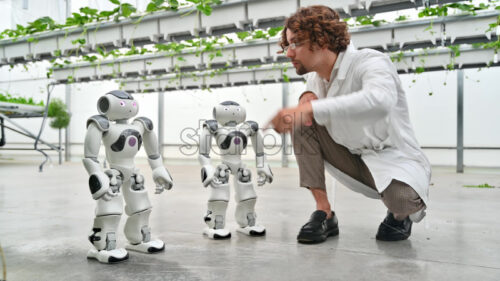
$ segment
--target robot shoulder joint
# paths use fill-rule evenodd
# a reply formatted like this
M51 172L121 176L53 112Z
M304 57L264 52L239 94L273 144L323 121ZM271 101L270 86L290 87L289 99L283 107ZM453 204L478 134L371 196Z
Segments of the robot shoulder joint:
M247 124L250 128L252 132L252 134L256 133L259 129L259 126L257 122L253 121L246 121Z
M218 128L218 124L216 120L206 120L203 125L203 127L207 127L211 134L216 132Z
M139 117L133 120L141 123L147 131L152 131L153 129L153 123L149 118L145 117Z
M87 120L86 128L87 127L92 123L93 123L103 132L104 132L108 131L110 127L110 123L108 118L106 116L102 115L95 115L91 117Z

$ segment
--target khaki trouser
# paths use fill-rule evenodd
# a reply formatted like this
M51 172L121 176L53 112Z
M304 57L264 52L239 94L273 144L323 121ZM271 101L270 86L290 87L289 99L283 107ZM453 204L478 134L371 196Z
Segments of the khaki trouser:
M294 151L299 169L301 187L325 189L325 174L324 161L326 161L339 170L356 180L376 190L374 180L368 168L359 155L353 154L345 147L335 142L331 137L325 127L313 122L313 125L309 127L304 126L295 130L292 137L293 141ZM382 192L381 196L383 202L396 219L401 220L423 208L425 205L423 201L411 186L403 182L393 179L389 186Z

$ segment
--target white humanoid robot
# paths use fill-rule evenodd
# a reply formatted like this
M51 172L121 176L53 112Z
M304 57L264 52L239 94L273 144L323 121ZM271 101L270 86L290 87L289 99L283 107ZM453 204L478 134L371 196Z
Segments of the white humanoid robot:
M213 239L224 239L232 237L230 231L225 228L226 214L230 193L228 180L231 173L234 178L235 198L237 203L235 215L239 227L237 231L252 236L260 236L265 235L265 227L256 224L255 206L257 197L251 181L251 173L241 161L241 155L247 144L250 137L256 154L257 172L259 176L258 181L259 187L267 182L272 183L273 175L269 166L266 162L263 147L263 137L257 123L252 121L245 121L246 117L245 109L235 102L231 101L225 101L213 108L213 117L217 120L208 120L204 122L200 138L199 160L202 166L201 175L204 187L210 186L210 194L207 213L204 219L207 226L204 230L204 234ZM215 168L212 164L209 155L212 143L212 135L215 139L220 151L222 163Z
M164 250L165 245L163 241L151 239L151 230L148 223L152 207L144 186L144 178L134 164L134 158L143 143L145 148L152 171L157 193L172 187L172 179L168 172L163 165L163 160L159 153L157 138L153 130L153 124L148 118L142 117L135 118L131 124L127 121L138 114L138 104L129 93L116 90L106 94L99 99L97 105L100 115L91 116L87 122L87 130L84 146L84 156L83 163L89 175L89 185L92 196L97 202L93 226L89 239L95 248L88 251L87 257L95 259L103 263L113 263L128 260L128 254L125 249L116 247L117 230L123 210L122 192L126 203L125 212L128 217L124 228L124 232L128 242L126 249L147 253L152 253ZM97 159L102 141L104 145L107 159L110 169L104 171Z

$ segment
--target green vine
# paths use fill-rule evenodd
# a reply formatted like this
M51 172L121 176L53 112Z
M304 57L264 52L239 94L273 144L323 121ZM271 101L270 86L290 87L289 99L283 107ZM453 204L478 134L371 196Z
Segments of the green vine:
M21 97L17 96L12 96L11 94L7 93L1 93L0 91L0 101L4 102L21 104L30 105L40 106L44 106L44 102L43 101L37 102L34 101L32 97L28 98Z
M485 184L473 185L463 185L463 187L470 188L495 188L495 186L492 186L487 183L483 183Z
M20 37L28 36L45 31L52 31L72 27L81 27L91 23L95 23L112 20L119 21L123 19L130 18L133 14L137 12L137 8L128 3L123 3L119 0L107 0L116 6L113 10L101 11L87 7L80 8L79 12L74 12L71 16L67 18L65 24L59 24L49 17L43 17L29 23L25 26L17 24L16 29L6 29L0 33L0 39L4 39L9 38L14 40ZM177 11L181 7L187 6L186 4L180 5L177 0L151 0L146 9L146 15L158 11ZM212 6L222 4L221 0L187 0L187 2L193 4L198 11L208 15L212 14ZM28 40L34 41L34 38L28 38Z
M489 9L491 5L487 4L481 3L477 6L472 4L462 3L450 3L452 4L439 5L437 6L427 7L420 11L418 15L420 17L430 17L437 16L439 17L448 16L449 9L455 9L472 15L476 15L476 11ZM468 1L471 3L473 1Z
M20 37L28 36L28 42L37 42L36 33L72 27L84 27L81 36L85 35L89 23L95 23L112 20L117 21L129 18L138 17L136 24L140 22L145 15L162 11L177 11L181 8L192 6L196 8L187 13L197 12L209 16L214 6L221 4L222 0L187 0L183 2L176 0L151 0L148 4L144 15L138 15L136 7L127 3L123 3L119 0L107 0L116 6L112 10L106 11L101 11L87 7L83 7L78 12L67 18L65 24L59 24L49 17L43 17L29 23L25 26L17 25L15 29L7 29L0 33L0 39L7 38L15 40ZM96 54L85 54L79 57L80 61L99 64L105 59L110 57L114 58L163 52L167 56L173 56L182 53L195 53L196 57L204 53L208 54L209 62L207 63L208 69L212 68L211 63L214 59L223 56L221 47L226 44L231 44L238 40L243 42L251 40L268 39L277 36L283 27L265 29L238 32L233 35L223 35L218 37L196 38L179 42L173 42L162 44L156 44L149 48L132 46L128 49L113 49L108 51L104 46L96 46ZM459 11L463 13L475 15L477 11L489 9L500 9L496 1L474 5L471 0L466 3L453 3L428 7L421 10L418 14L419 18L426 17L447 16L453 11ZM373 15L352 18L356 25L365 26L369 25L378 26L388 22L384 20L375 20ZM51 59L52 66L47 72L47 77L51 77L55 68L60 68L73 62L64 58ZM500 40L492 42L473 44L477 48L493 48L496 52L500 47ZM72 41L75 47L77 57L79 49L87 44L85 38L78 38ZM448 46L452 52L453 59L460 55L458 46ZM391 60L401 61L404 53L391 54ZM490 24L488 32L494 29L500 24L500 15L497 22ZM395 19L396 22L408 20L409 16L402 15ZM420 73L425 70L423 66L418 66L415 72ZM183 56L176 57L178 63L185 61ZM56 50L55 57L61 57L61 50ZM454 60L447 68L454 69ZM229 61L222 67L217 69L223 69L229 66ZM175 71L180 73L180 67L176 64ZM67 81L73 82L74 78L70 76ZM71 52L65 56L74 55ZM351 20L346 18L346 22ZM287 80L288 76L283 79Z

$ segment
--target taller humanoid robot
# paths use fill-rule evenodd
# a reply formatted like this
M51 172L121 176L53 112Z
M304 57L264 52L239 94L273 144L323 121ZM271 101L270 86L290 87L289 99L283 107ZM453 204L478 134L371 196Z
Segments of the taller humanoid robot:
M100 115L91 116L87 122L87 130L84 146L84 156L83 163L89 175L89 185L92 196L97 202L93 226L89 239L95 248L88 251L87 257L96 259L103 263L111 263L118 262L128 259L128 254L125 249L116 247L117 230L123 210L122 192L126 203L125 212L128 216L124 229L125 235L129 243L125 247L130 250L146 253L152 253L164 250L164 241L151 239L151 230L148 223L152 207L144 186L144 178L134 164L134 158L143 143L144 145L152 171L154 181L156 185L156 193L160 193L173 186L172 179L168 172L163 165L163 160L159 153L157 138L153 130L153 124L148 118L142 117L135 118L132 123L128 123L129 119L137 115L139 107L137 101L128 93L116 90L106 94L99 99L97 105ZM102 141L104 145L107 159L110 169L104 171L97 159Z
M229 188L229 175L232 174L234 178L235 198L237 202L235 217L239 226L238 231L251 236L260 236L265 235L265 227L256 224L255 206L257 197L251 181L251 171L245 167L241 160L241 156L250 138L256 155L257 171L259 177L257 181L259 186L263 185L267 182L272 183L273 175L269 166L266 162L263 147L263 137L257 123L252 121L245 121L246 117L245 109L235 102L231 101L226 101L214 107L213 112L214 120L208 120L204 122L200 139L199 160L202 166L201 174L204 187L210 186L210 194L207 213L204 219L207 225L204 232L211 239L223 239L232 237L230 231L225 228L226 214L230 193ZM211 149L213 135L220 150L222 163L215 168L212 164L209 154Z

